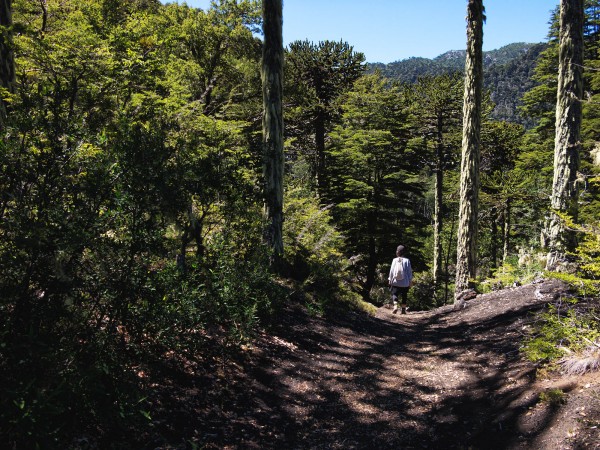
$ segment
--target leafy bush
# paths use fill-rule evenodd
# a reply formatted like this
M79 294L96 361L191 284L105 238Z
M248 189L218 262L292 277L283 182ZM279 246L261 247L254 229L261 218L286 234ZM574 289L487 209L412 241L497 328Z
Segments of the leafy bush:
M552 406L558 406L562 404L566 403L566 398L565 393L560 389L556 388L554 389L550 389L539 394L539 398L541 402L546 403Z
M428 270L427 272L415 273L413 279L413 285L409 291L408 305L410 309L417 310L427 310L436 307L436 298L432 274Z
M569 217L562 217L568 227L580 233L580 243L575 253L570 256L578 260L578 271L574 273L552 273L548 275L563 280L571 286L576 296L562 308L554 306L544 315L533 336L526 342L524 349L527 356L534 361L543 361L561 364L564 370L573 373L580 373L600 367L600 324L598 320L600 285L598 278L600 274L600 225L597 221L590 225L575 224Z
M577 314L576 310L571 307L565 314L554 305L550 305L547 313L543 314L541 323L534 337L528 340L524 348L526 356L533 361L552 361L565 356L566 352L575 352L584 350L590 343L600 337L600 328L598 323L587 314Z
M289 276L296 281L309 309L321 315L337 301L344 301L355 307L365 307L351 290L348 284L348 260L343 256L344 238L332 223L330 208L321 206L317 198L311 193L301 188L290 188L286 193L284 239L285 258L288 263Z
M538 255L531 253L523 253L519 256L517 255L512 255L507 258L503 265L496 269L493 276L484 280L476 285L477 292L485 293L511 286L515 284L527 284L543 274L544 268L544 260Z

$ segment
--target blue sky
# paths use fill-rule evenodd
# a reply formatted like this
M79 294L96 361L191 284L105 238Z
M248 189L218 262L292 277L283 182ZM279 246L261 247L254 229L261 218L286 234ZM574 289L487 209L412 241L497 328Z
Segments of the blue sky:
M432 58L450 50L464 49L466 45L466 0L284 0L283 36L285 44L297 40L307 39L314 42L325 40L346 41L356 50L364 53L368 62L382 62L387 63L408 58L414 56ZM492 50L514 42L546 42L551 11L559 4L559 0L484 0L487 19L484 29L484 50ZM210 0L186 0L187 5L206 9L210 6ZM164 3L173 0L160 0Z

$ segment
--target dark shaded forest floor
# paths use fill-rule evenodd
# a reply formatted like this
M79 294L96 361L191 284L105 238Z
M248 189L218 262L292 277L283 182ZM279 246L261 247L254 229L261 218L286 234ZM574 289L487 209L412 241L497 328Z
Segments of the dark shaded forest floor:
M216 358L213 362L178 361L186 368L177 371L170 369L147 374L149 386L153 386L152 404L153 432L137 436L135 445L141 448L276 449L385 449L390 448L468 449L567 449L600 448L600 378L598 374L570 377L554 373L541 376L536 366L524 359L519 351L519 345L539 310L565 293L565 287L557 281L546 281L479 296L457 312L450 306L427 312L410 312L406 315L392 315L388 308L380 308L375 318L357 313L345 313L326 320L309 316L302 309L290 307L283 316L281 322L233 360ZM559 388L565 393L566 402L553 405L540 399L540 393Z

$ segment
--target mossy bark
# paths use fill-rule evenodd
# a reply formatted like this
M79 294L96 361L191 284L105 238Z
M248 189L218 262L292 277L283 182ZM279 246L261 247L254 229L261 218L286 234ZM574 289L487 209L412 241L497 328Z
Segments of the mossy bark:
M584 0L561 0L560 9L559 53L559 67L556 112L554 162L554 173L551 200L551 212L546 227L548 249L547 270L555 270L565 258L568 251L574 250L576 243L574 232L568 230L560 216L567 215L577 221L578 204L577 172L579 168L579 156L581 144L580 137L582 110L581 102L583 90L582 68L584 47L583 42Z
M467 47L465 67L465 89L464 93L461 174L459 201L459 220L457 242L457 255L455 295L469 288L469 280L475 277L478 214L481 111L483 81L482 66L482 52L484 9L482 0L469 0L467 10Z

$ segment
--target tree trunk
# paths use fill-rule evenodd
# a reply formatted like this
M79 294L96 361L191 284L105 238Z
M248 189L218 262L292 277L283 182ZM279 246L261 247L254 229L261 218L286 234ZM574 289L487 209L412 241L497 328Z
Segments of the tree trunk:
M442 260L442 251L441 236L443 227L442 210L443 178L443 123L442 114L439 112L437 122L436 166L435 181L434 214L434 237L433 274L434 290L436 294L441 280Z
M9 94L13 92L15 78L14 59L12 40L12 0L0 0L0 131L3 130L6 118L6 104L3 98L2 90L6 90Z
M578 190L576 182L579 165L580 133L582 110L581 102L583 89L582 71L583 55L584 0L561 0L560 7L559 56L559 67L556 112L556 118L553 185L551 199L551 212L546 231L549 249L546 270L555 270L565 258L567 252L575 248L576 242L574 233L567 230L560 215L567 215L577 221L577 210Z
M503 257L502 261L505 262L508 256L510 249L510 241L511 219L511 200L509 197L506 201L503 213Z
M376 280L377 256L376 249L376 242L375 238L376 232L376 225L377 219L375 213L369 213L367 219L367 231L369 235L368 240L368 255L367 268L364 299L368 299L372 288L375 284Z
M490 221L491 259L491 268L496 270L498 259L498 232L497 207L493 206L490 213L491 214Z
M326 167L325 154L325 139L326 129L324 113L323 111L319 111L315 119L315 132L316 164L316 177L319 195L324 197L326 189L325 168Z
M482 94L482 50L484 10L482 0L469 0L467 10L467 47L465 69L465 84L463 114L464 118L463 127L460 192L459 207L459 220L457 242L457 259L455 293L455 300L462 291L469 288L469 280L475 277L477 236L479 177L481 106Z
M450 277L449 272L450 274L450 265L451 251L453 244L453 239L454 231L456 223L456 218L454 215L451 219L450 228L448 235L447 250L446 252L444 268L445 268L444 287L444 305L448 304L449 300L450 293L449 287ZM438 301L438 306L442 306L439 303Z
M511 209L511 199L507 198L504 206L502 226L502 263L506 262L506 258L508 258L508 254L510 251L510 238L511 216L510 217Z
M279 269L283 253L283 237L282 233L283 217L283 174L284 168L283 145L283 109L282 105L283 85L283 60L284 56L282 32L282 0L263 0L262 6L264 42L262 60L263 108L263 160L264 188L266 216L269 222L266 231L266 240L272 251L273 257L272 261L274 269Z

